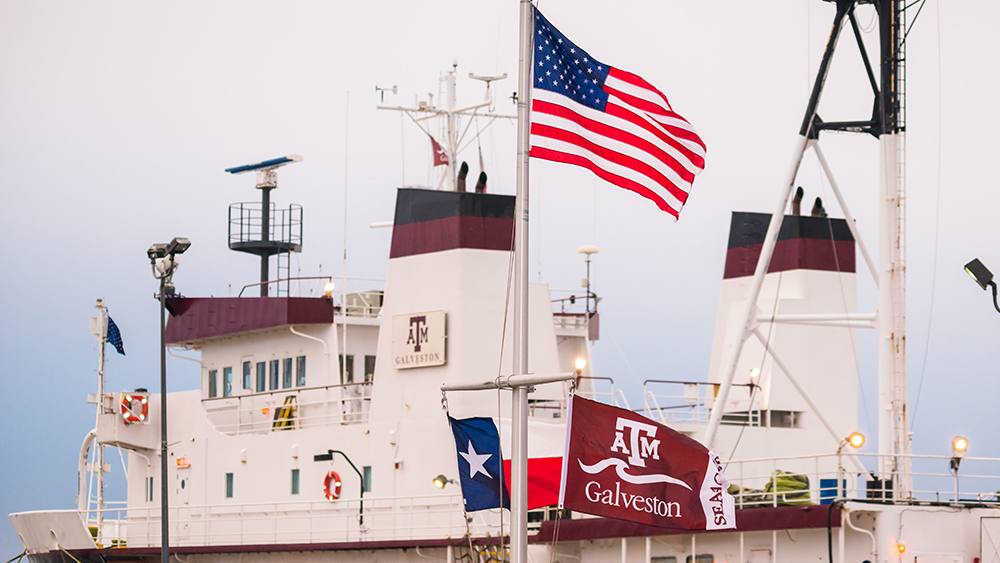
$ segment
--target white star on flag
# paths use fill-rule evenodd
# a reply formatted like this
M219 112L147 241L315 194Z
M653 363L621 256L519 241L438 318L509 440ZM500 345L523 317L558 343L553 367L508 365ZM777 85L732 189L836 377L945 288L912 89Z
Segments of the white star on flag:
M484 464L493 454L477 454L471 441L469 441L467 452L459 452L461 456L463 456L469 464L470 468L470 473L469 478L474 477L477 473L481 472L489 478L493 478L485 469Z

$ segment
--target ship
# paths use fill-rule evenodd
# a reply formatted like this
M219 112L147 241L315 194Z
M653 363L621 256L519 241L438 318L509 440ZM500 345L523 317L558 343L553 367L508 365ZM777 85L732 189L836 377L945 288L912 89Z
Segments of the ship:
M234 174L255 173L262 201L230 206L229 248L260 257L261 278L235 297L192 297L174 290L174 260L190 243L181 238L148 249L164 314L164 345L195 352L201 375L200 389L167 394L168 418L160 395L143 388L94 394L99 420L80 448L77 509L22 512L9 516L27 557L35 563L156 561L166 549L180 563L241 560L517 560L508 542L513 515L503 510L464 512L447 417L494 416L510 452L512 396L499 382L517 372L511 284L515 257L516 197L491 193L484 178L471 190L457 160L457 129L444 118L440 189L401 188L397 191L385 284L343 277L291 276L288 257L301 249L302 208L279 208L269 199L281 168L302 160L297 154L226 170ZM646 379L640 413L709 445L723 456L737 506L737 528L710 532L660 528L572 513L549 506L527 512L527 553L530 561L769 562L781 560L971 562L1000 559L1000 513L993 460L965 455L967 444L956 439L950 456L922 456L911 453L906 410L904 211L904 6L899 2L876 0L882 43L878 66L864 59L875 93L872 116L849 122L824 122L817 109L836 44L858 31L854 1L837 1L833 25L798 136L795 156L772 213L733 211L727 246L710 370L703 379ZM569 393L628 408L609 376L595 371L589 354L600 337L600 296L588 287L568 297L555 296L547 285L535 282L527 288L527 373L553 375L553 381L532 388L527 409L529 459L560 457ZM838 201L844 217L829 217L818 199L805 214L795 175L804 152L815 151L835 191L837 186L818 141L831 130L879 137L883 172L880 245L877 256L864 245L846 201ZM880 331L880 410L878 452L862 454L858 422L856 330L862 326ZM127 456L129 472L125 507L111 507L89 493L88 478L103 476L103 447L117 448ZM443 108L429 102L396 109L420 116L455 115L455 70L443 76ZM879 280L879 312L857 312L856 278L859 268ZM102 302L92 328L102 344L110 329ZM305 297L294 290L311 284L320 289ZM589 260L596 248L580 247Z

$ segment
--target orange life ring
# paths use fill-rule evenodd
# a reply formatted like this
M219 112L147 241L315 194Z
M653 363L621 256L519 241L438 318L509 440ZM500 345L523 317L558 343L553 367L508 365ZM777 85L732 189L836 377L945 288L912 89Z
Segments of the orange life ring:
M144 395L135 395L124 393L120 402L120 413L123 418L126 425L138 422L144 422L148 414L148 397ZM132 409L136 402L140 404L140 408Z
M335 500L339 498L341 491L342 483L339 474L334 471L330 471L326 476L324 482L324 493L327 500Z

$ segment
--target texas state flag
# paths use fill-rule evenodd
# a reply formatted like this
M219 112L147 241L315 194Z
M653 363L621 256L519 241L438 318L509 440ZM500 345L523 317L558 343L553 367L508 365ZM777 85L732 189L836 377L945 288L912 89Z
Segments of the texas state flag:
M561 478L562 460L566 442L566 426L564 422L553 423L529 420L528 425L528 450L527 509L558 505ZM509 447L511 431L509 419L500 419L500 426L504 439L504 448ZM511 465L510 456L506 456L503 463L505 480L509 487L511 480Z
M500 469L502 463L499 433L492 419L480 417L461 419L456 419L448 416L455 440L458 457L458 468L466 512L495 508L510 508L510 504L508 488L503 481L504 477Z

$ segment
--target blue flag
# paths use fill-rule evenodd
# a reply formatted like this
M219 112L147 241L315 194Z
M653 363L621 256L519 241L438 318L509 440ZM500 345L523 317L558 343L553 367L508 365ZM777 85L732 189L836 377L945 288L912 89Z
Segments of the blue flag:
M455 439L458 456L458 468L466 512L482 510L492 508L510 508L510 502L506 486L503 482L502 462L500 450L499 433L492 419L479 417L458 420L449 416L449 420Z
M120 331L109 315L108 320L108 327L106 341L114 346L118 353L125 356L123 342Z

